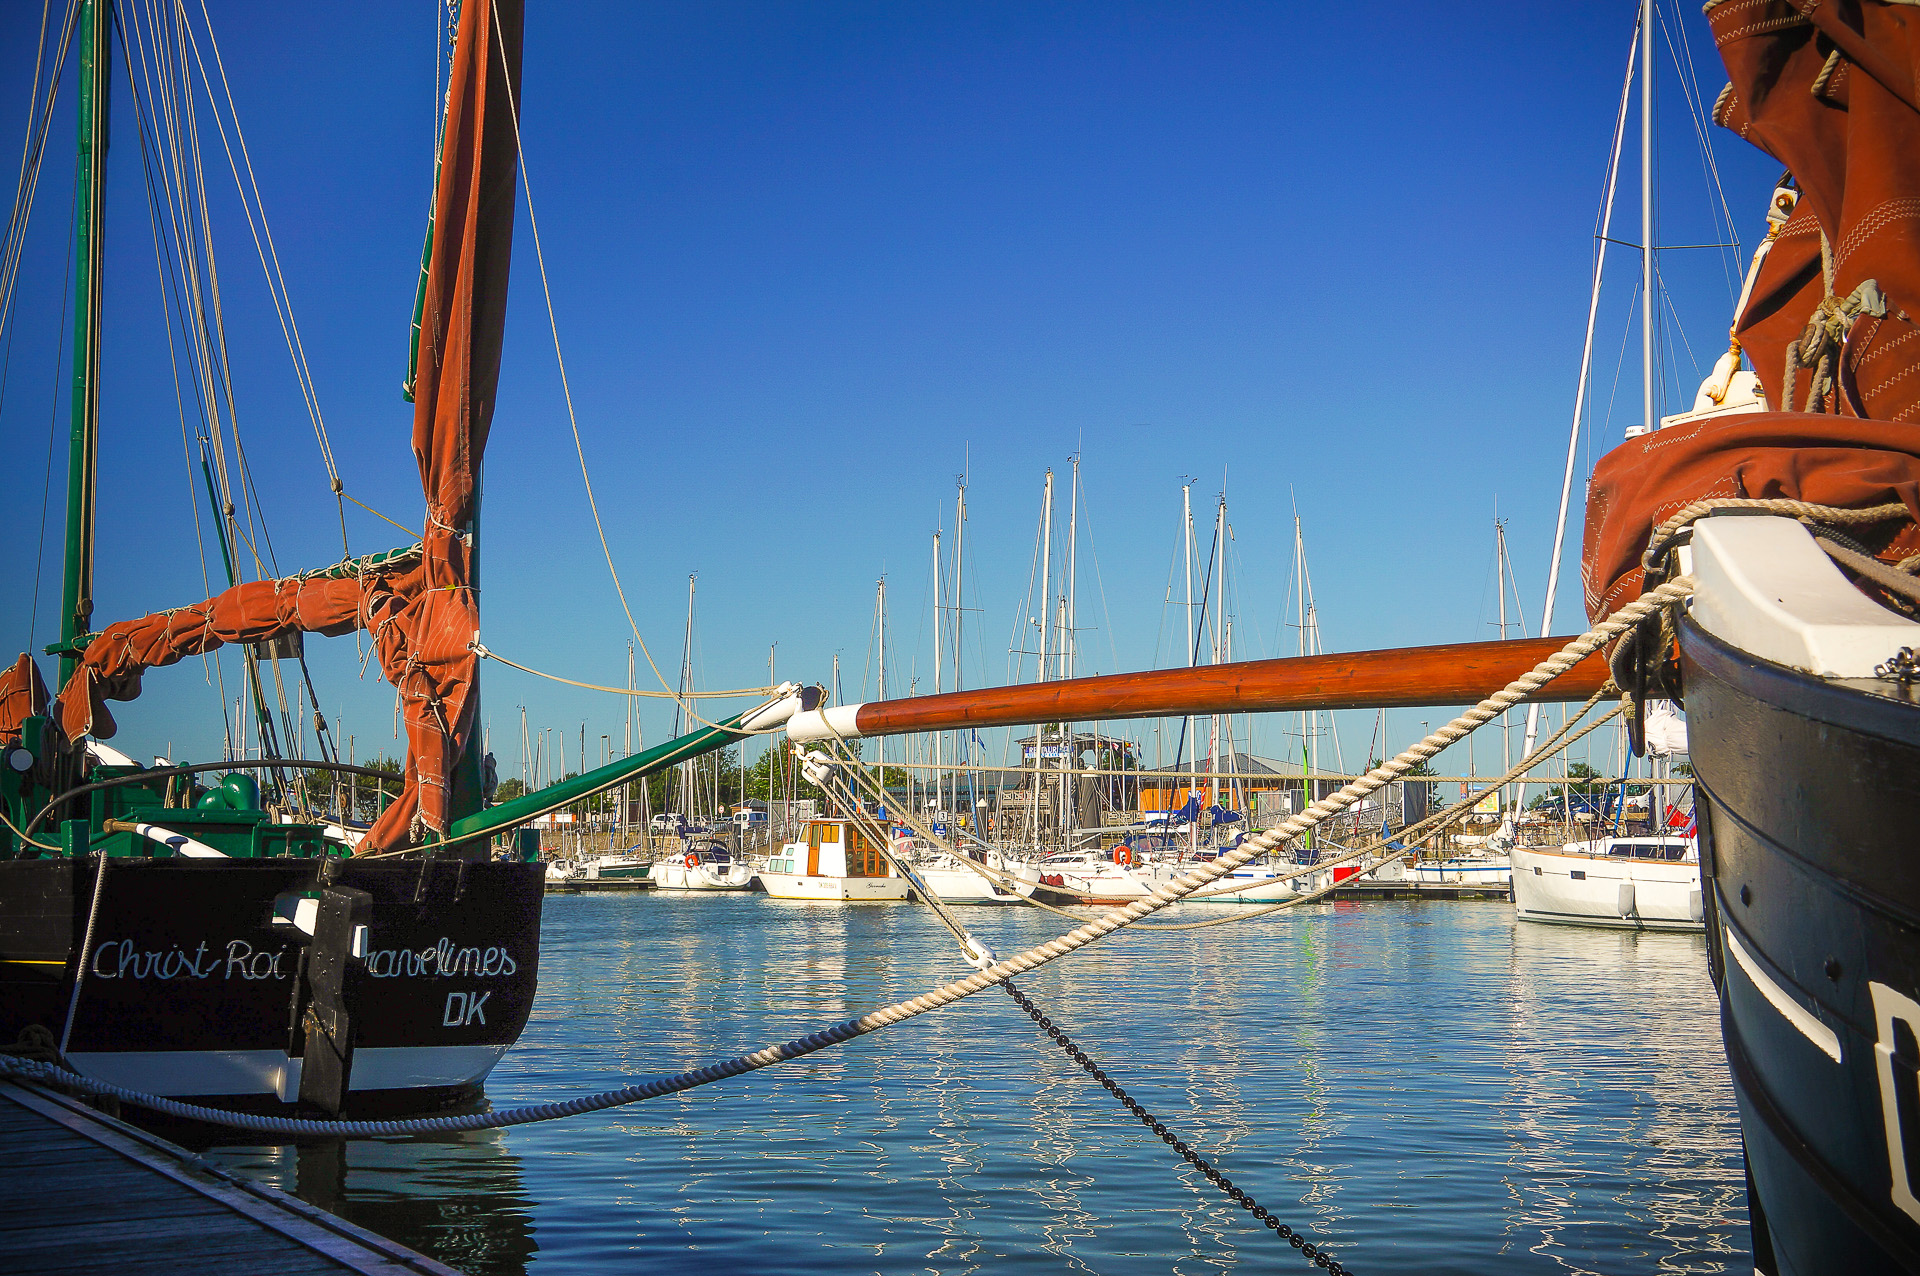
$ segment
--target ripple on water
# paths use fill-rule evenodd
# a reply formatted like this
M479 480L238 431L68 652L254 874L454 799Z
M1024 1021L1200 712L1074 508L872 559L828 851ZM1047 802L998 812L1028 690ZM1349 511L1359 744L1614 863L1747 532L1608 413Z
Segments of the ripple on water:
M1273 1210L1360 1272L1750 1272L1739 1139L1700 938L1517 925L1507 904L1383 902L1318 908L1250 923L1167 935L1125 934L1023 979L1022 987L1137 1098ZM691 1093L584 1118L471 1136L303 1148L227 1148L213 1156L476 1275L591 1272L643 1262L649 1271L1122 1272L1309 1271L1183 1165L1041 1035L1005 996L991 993L819 1055ZM546 903L538 1006L525 1034L488 1083L491 1102L504 1106L567 1097L787 1038L923 989L961 972L950 937L920 908L799 906L760 898L556 897ZM1059 921L1031 910L970 910L966 921L1004 953L1058 931Z

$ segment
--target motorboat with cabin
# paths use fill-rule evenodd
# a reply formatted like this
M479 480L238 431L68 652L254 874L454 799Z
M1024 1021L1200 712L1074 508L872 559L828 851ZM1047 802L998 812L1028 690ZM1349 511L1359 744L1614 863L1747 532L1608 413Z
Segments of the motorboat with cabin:
M767 894L773 898L837 903L898 902L909 899L910 881L896 873L871 831L854 819L828 819L809 820L797 840L784 844L776 854L769 857L758 875Z

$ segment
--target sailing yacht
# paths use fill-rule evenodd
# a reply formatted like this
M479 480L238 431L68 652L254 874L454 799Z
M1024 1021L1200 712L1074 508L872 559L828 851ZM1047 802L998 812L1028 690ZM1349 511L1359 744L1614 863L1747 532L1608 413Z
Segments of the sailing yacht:
M1513 900L1518 917L1528 921L1651 930L1701 931L1705 929L1698 846L1690 837L1649 836L1645 837L1609 837L1557 847L1513 847L1510 851Z
M713 837L687 836L680 852L663 856L652 864L651 878L659 888L667 891L709 893L735 893L758 889L759 883L753 867L734 854L725 841Z
M57 697L26 653L0 677L0 1042L44 1031L71 1068L133 1090L249 1110L415 1110L471 1098L526 1024L536 991L545 867L494 841L552 810L781 722L808 699L790 686L748 714L513 801L489 806L490 761L479 733L478 480L498 385L519 157L510 99L520 86L521 0L460 8L427 250L417 288L411 453L393 457L421 474L426 534L420 542L288 576L242 579L231 485L212 504L230 587L205 601L95 628L93 516L98 455L107 97L116 22L146 24L122 44L175 60L154 77L170 95L216 94L188 54L188 10L77 0L73 12L80 116L72 418ZM265 693L307 633L339 634L367 632L380 670L395 685L409 747L402 790L358 840L316 809L295 777L315 771L392 778L339 760L324 738L316 760L277 755ZM106 702L136 698L151 671L229 644L241 649L265 757L143 767L102 743L118 731ZM220 314L206 305L178 316L207 419L209 493L220 492L234 426ZM212 265L193 238L177 236L158 250L200 290ZM168 126L172 173L201 170L198 135ZM190 109L134 94L136 121L149 141L163 136L153 113ZM198 218L205 190L191 183L164 191L177 207ZM27 208L40 152L30 150L15 210ZM48 80L30 127L44 133L56 97ZM163 164L149 173L150 191L173 181Z

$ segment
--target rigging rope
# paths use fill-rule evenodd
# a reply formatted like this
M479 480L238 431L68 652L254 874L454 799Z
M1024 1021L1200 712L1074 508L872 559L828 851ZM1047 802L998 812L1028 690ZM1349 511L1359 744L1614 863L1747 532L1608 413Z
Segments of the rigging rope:
M625 696L666 699L678 701L684 699L718 699L769 695L779 688L774 686L678 693L663 691L648 691L584 682L537 670L499 655L475 640L469 644L469 649L482 658L490 659L541 678L581 688ZM704 723L710 727L718 724Z
M504 1128L616 1107L684 1091L787 1061L923 1015L1064 957L1182 899L1284 841L1302 833L1401 776L1531 694L1649 616L1688 597L1694 580L1684 575L1644 594L1522 676L1391 760L1244 845L1158 888L1150 896L1086 922L1075 930L920 995L835 1024L808 1035L700 1067L573 1099L481 1113L407 1119L323 1121L237 1113L185 1103L87 1077L65 1068L0 1056L0 1074L117 1098L168 1115L262 1133L338 1137L374 1137Z
M520 125L517 93L507 64L504 43L492 41L499 49L503 82L507 96L509 116L514 131L521 186L528 205L529 222L565 404L589 506L609 572L627 622L646 662L663 689L671 690L647 646L634 617L610 549L585 455L557 326L557 320L532 195ZM719 726L696 713L682 701L682 710L694 721L711 728ZM496 2L492 14L495 31L501 22Z

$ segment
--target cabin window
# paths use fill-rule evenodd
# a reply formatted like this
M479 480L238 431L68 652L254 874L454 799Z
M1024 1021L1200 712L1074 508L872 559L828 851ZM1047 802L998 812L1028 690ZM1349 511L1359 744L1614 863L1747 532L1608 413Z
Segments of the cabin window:
M818 824L809 825L807 845L815 851L822 845L826 826Z
M886 876L888 871L885 859L865 832L857 827L849 826L845 832L848 839L847 852L847 876L862 877L873 877Z

